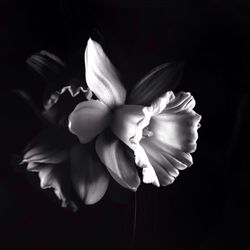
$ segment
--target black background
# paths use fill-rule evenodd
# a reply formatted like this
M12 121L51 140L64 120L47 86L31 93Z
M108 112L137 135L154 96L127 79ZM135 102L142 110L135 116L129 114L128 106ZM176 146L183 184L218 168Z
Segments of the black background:
M0 178L0 249L132 249L132 244L136 250L168 250L246 249L250 249L249 236L250 209L248 202L250 197L249 164L249 114L250 4L245 0L225 1L192 1L172 0L156 3L131 3L121 7L118 2L95 5L76 1L57 0L48 2L38 0L33 2L1 1L0 74L1 129L0 133L1 153ZM133 234L134 220L134 198L129 197L129 203L120 203L113 200L107 195L96 205L84 207L74 214L62 208L49 190L40 190L37 176L23 171L12 163L10 155L19 154L28 141L42 129L42 125L25 102L11 90L16 88L26 90L40 107L45 83L28 69L25 61L30 55L43 49L53 52L67 62L73 75L84 78L83 54L87 39L94 33L104 45L107 53L120 72L128 91L136 81L154 67L162 63L175 60L185 61L184 75L178 89L192 92L197 102L195 110L202 115L202 126L199 131L198 150L193 154L194 165L181 173L175 183L165 188L157 189L151 186L141 185L137 193L137 213L135 234Z

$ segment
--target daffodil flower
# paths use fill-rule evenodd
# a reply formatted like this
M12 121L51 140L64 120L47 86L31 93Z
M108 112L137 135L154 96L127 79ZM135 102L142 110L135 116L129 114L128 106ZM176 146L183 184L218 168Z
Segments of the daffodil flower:
M195 151L198 137L197 131L200 125L201 116L194 111L195 101L190 93L182 92L174 94L173 90L178 83L181 75L180 69L182 65L169 63L158 66L137 83L128 95L114 67L99 43L89 39L85 51L85 76L88 87L87 91L77 84L77 88L70 84L55 92L45 104L44 117L53 123L53 126L43 131L29 143L24 152L22 163L28 163L27 170L39 173L41 188L53 188L55 193L64 206L76 207L77 203L73 197L77 196L85 204L93 204L99 201L104 195L108 187L110 175L122 186L135 192L141 183L137 168L142 169L142 179L144 183L151 183L156 186L165 186L171 184L179 174L179 170L183 170L193 163L191 153ZM54 114L61 97L66 92L70 92L72 100L81 93L85 93L85 97L77 105L73 102L69 104L69 108L63 112L63 117L68 114L68 127L64 127L64 119L58 118L62 122L58 122ZM51 76L49 66L54 60L58 68L62 68L60 60L44 52L31 60L32 64L38 67L38 73L44 72L41 66L46 65L47 79ZM56 76L60 75L58 70Z
M130 96L126 99L126 91L119 79L114 67L99 44L89 38L85 52L86 81L89 88L96 96L98 100L90 100L79 103L69 117L69 130L78 137L81 143L85 144L96 139L95 145L97 154L113 178L124 187L136 191L141 182L135 165L142 168L143 183L151 183L159 187L160 185L164 186L172 183L178 175L180 170L184 169L192 164L192 157L190 153L194 152L196 148L196 141L198 138L197 130L201 116L193 111L195 104L194 98L188 93L182 92L175 94L171 91L167 91L162 93L164 82L159 81L154 85L147 80L166 66L162 66L146 77L132 91ZM134 165L124 152L124 144L128 146L134 153ZM107 131L112 130L113 136L107 135Z

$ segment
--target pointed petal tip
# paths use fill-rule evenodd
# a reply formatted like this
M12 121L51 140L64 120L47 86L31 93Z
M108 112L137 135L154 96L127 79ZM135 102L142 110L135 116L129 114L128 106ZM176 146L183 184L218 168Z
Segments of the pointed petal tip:
M112 63L109 59L102 47L99 43L89 38L85 51L84 55L85 65L85 75L87 84L91 91L96 95L98 99L102 101L108 106L112 108L113 107L118 105L122 105L125 101L126 95L126 91L121 82L117 73L117 71Z
M18 165L22 165L28 162L28 160L24 159L22 159L18 164Z
M144 168L143 168L142 172L143 176L143 182L147 184L152 184L158 187L160 187L160 184L157 176L153 167L152 166L148 166Z
M136 192L137 192L137 190L139 186L137 187L131 187L131 191Z

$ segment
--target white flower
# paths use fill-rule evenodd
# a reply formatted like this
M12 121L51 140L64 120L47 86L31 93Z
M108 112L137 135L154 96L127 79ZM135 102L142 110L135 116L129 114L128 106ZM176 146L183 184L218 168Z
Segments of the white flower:
M77 205L74 200L74 192L84 204L93 204L97 202L104 196L109 184L109 176L106 169L115 180L122 186L131 190L136 191L141 182L138 174L137 167L142 168L143 183L151 183L157 186L165 186L172 183L179 174L179 170L183 170L193 163L191 153L196 150L197 133L201 116L194 112L195 101L190 93L180 92L175 94L171 91L177 85L181 75L181 65L172 63L160 65L154 69L135 85L134 89L128 94L120 81L115 69L100 45L89 38L85 52L85 65L86 81L90 92L80 88L73 90L71 85L64 87L61 91L57 92L55 98L49 99L50 103L46 107L46 118L54 120L53 113L53 106L67 89L73 98L81 92L87 93L87 100L80 102L74 109L68 117L68 128L64 128L60 123L42 132L29 143L24 152L23 161L28 163L27 170L39 173L41 188L53 188L56 195L62 201L62 205L76 207ZM98 98L92 100L92 92ZM63 114L69 114L67 109ZM43 70L39 68L39 72Z
M178 175L180 170L184 169L192 164L192 158L190 154L196 150L196 142L198 138L197 129L200 127L199 122L202 117L193 111L195 104L194 98L189 93L181 92L176 95L171 91L168 92L154 101L149 107L145 107L137 105L126 105L115 110L114 121L112 125L112 129L115 134L119 138L134 151L135 157L135 161L138 166L143 168L143 181L146 183L152 183L158 186L171 184Z
M86 79L88 86L98 99L81 102L69 116L69 130L78 137L81 143L85 144L93 140L97 137L96 144L96 150L99 157L105 165L112 176L123 186L132 190L136 190L140 183L136 168L125 153L123 147L122 142L126 144L134 153L134 161L137 166L142 168L143 180L144 183L152 183L157 186L171 184L178 175L180 170L184 169L192 164L192 157L190 153L194 152L196 148L196 141L198 138L197 130L201 116L193 111L195 104L194 98L188 93L182 92L175 94L171 91L166 91L162 94L164 83L159 76L155 86L149 80L161 70L168 68L160 67L141 81L135 88L128 99L129 104L125 104L126 98L126 91L120 81L113 66L100 45L96 42L89 39L85 52ZM109 127L115 135L108 139L105 130ZM142 99L145 105L135 105L133 103L137 104L137 99ZM143 87L148 90L146 97L141 95ZM152 100L151 106L146 104ZM157 98L154 96L157 92Z

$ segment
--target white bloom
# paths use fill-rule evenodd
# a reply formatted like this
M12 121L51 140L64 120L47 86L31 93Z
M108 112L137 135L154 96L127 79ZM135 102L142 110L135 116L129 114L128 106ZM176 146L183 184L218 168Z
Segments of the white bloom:
M103 133L107 127L111 127L114 134L134 152L134 161L136 165L142 168L143 178L143 183L152 183L157 186L171 184L178 175L180 170L184 169L192 164L192 158L190 154L195 151L198 137L197 131L201 117L193 111L195 104L194 99L190 93L180 92L175 95L172 91L168 91L154 99L149 106L126 104L126 92L119 79L113 66L107 57L99 44L89 39L85 53L86 79L88 86L98 98L98 100L92 100L79 103L69 117L70 131L77 135L82 144L93 140L97 135L96 146L97 153L101 160L106 166L112 176L122 185L135 191L139 184L136 168L126 159L125 152L121 153L122 148L121 144L114 136L109 142L105 137L105 133ZM143 97L147 102L155 93L149 91L147 98ZM136 90L138 98L141 96L136 85ZM158 83L159 88L153 88L159 92L160 84ZM132 92L133 100L137 96ZM143 87L142 82L139 87ZM122 155L120 159L117 156Z

